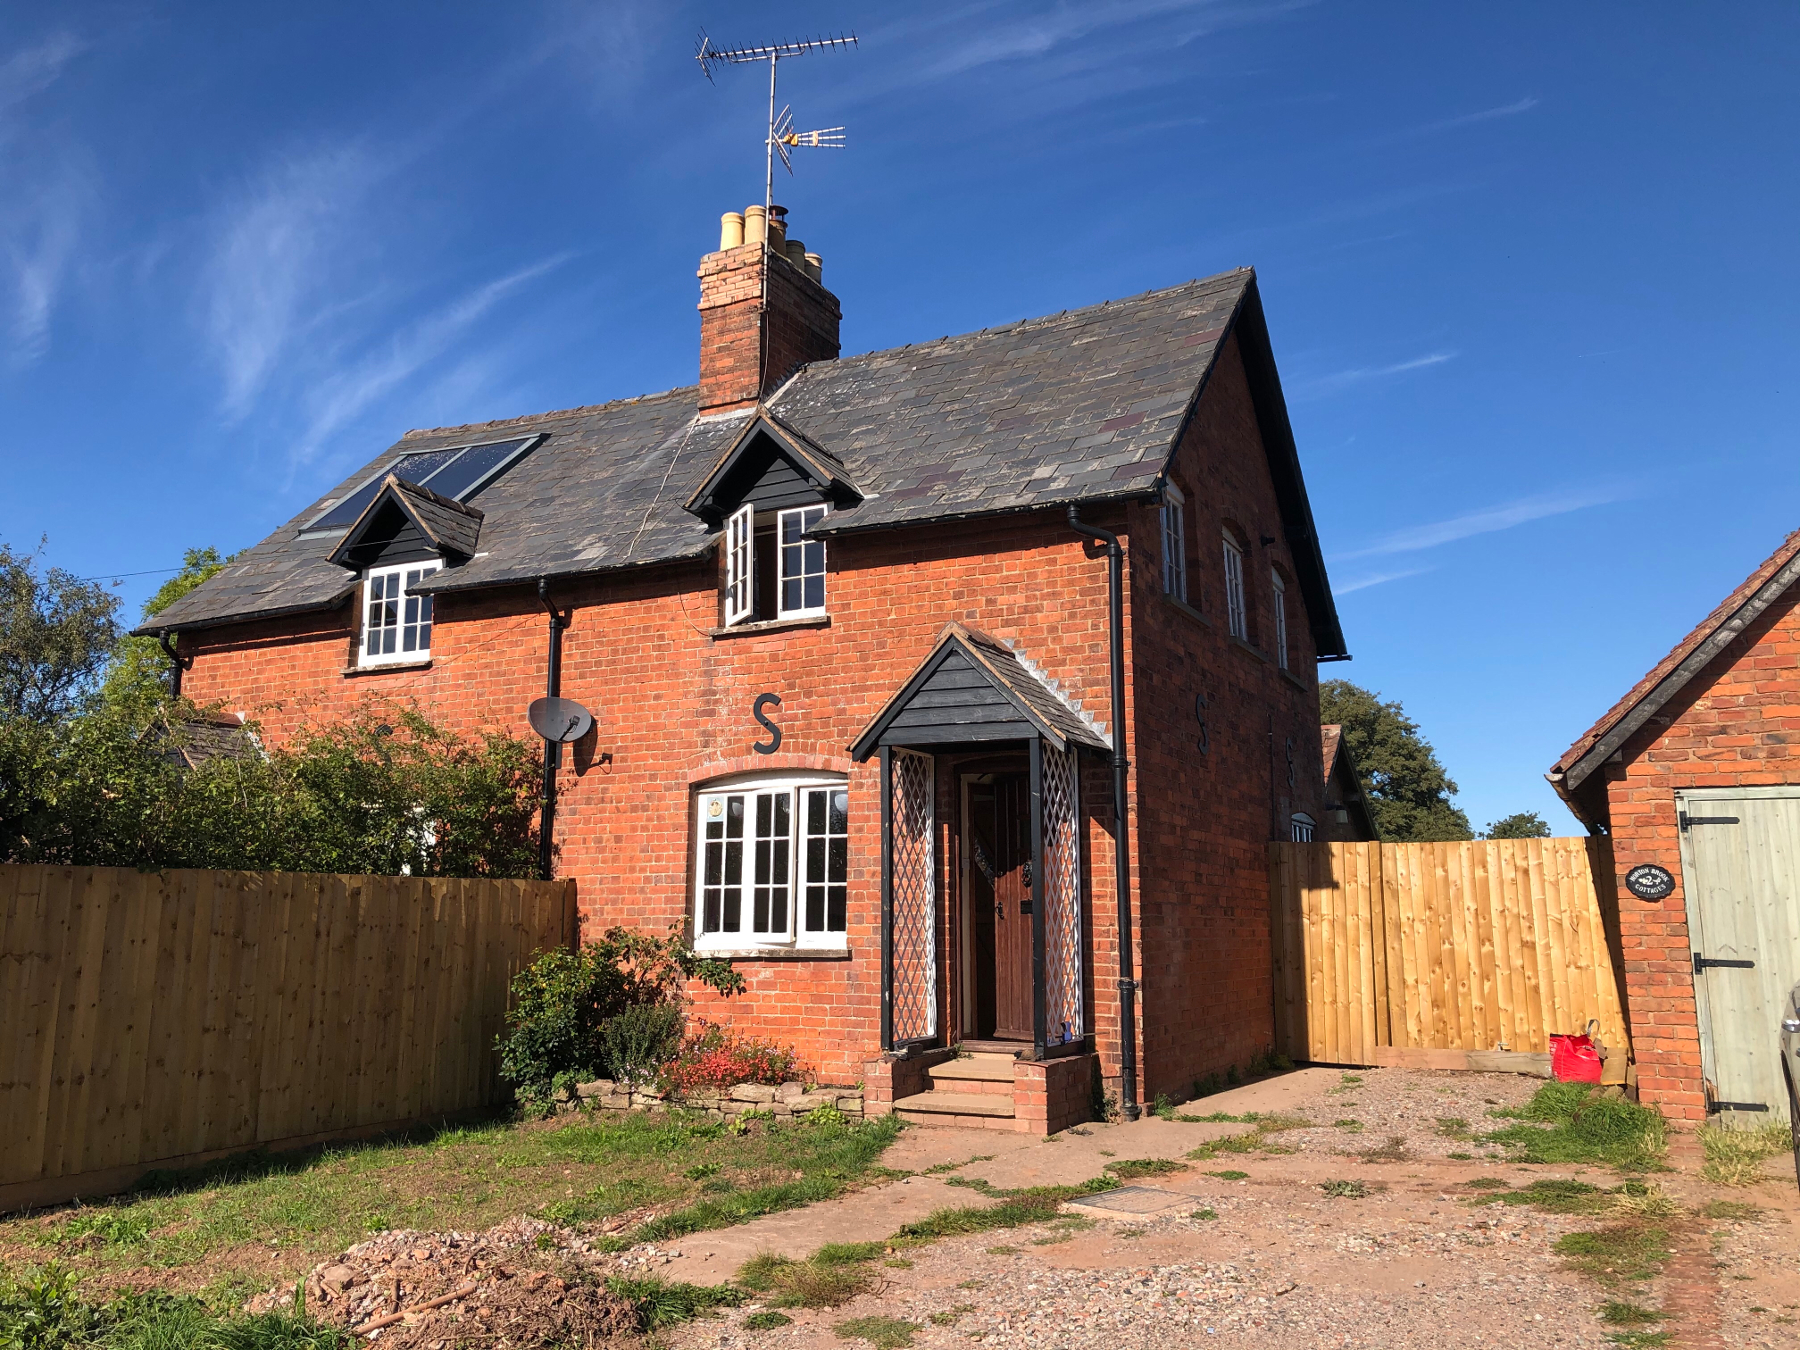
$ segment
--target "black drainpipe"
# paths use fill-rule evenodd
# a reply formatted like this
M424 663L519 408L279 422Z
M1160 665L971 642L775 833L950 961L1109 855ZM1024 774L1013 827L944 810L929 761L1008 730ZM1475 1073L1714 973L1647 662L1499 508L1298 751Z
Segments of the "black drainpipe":
M539 873L545 881L553 878L553 858L556 779L562 761L562 746L560 742L546 740L541 798ZM559 613L549 602L547 578L539 577L537 584L538 598L549 616L548 651L546 696L559 697L563 632L570 625L572 614L567 611Z
M1137 992L1132 951L1130 870L1127 837L1127 764L1125 752L1125 692L1123 630L1123 551L1116 533L1082 523L1077 506L1068 507L1068 525L1079 534L1106 544L1109 566L1109 657L1113 735L1113 786L1115 837L1115 882L1119 944L1121 1111L1128 1122L1138 1120L1135 1004Z
M178 653L179 631L172 632L166 631L158 634L159 645L171 663L171 697L177 699L181 697L183 671L192 664L192 658L184 658Z

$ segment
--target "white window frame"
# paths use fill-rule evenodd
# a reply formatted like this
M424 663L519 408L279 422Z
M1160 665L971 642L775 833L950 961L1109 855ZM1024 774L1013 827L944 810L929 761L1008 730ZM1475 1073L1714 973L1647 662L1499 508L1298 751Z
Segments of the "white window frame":
M1305 812L1295 812L1290 819L1290 837L1292 842L1314 842L1316 825L1314 818Z
M1279 572L1271 568L1272 601L1274 618L1274 643L1277 667L1282 670L1289 670L1289 658L1285 590L1285 583Z
M418 627L435 628L434 603L431 595L413 596L408 587L441 570L441 559L431 558L367 569L362 587L356 663L359 669L425 662L431 659L431 633L427 630L422 647L416 641ZM382 606L384 617L391 611L393 621L380 623L380 631L394 635L394 650L375 652L368 650L376 605ZM415 646L409 651L405 645L411 628ZM378 581L383 593L379 600L373 596ZM397 589L389 594L390 581Z
M775 538L777 553L777 613L780 618L819 617L827 613L825 590L827 571L825 540L806 540L804 535L808 525L805 517L816 513L817 517L811 524L820 523L830 508L822 503L802 507L785 509L778 512ZM801 582L803 601L806 576L814 575L805 567L805 553L810 548L818 549L820 601L815 607L806 605L790 608L786 604L788 580L796 579ZM802 570L797 578L791 578L787 568L790 546L785 542L789 518L798 518L800 522Z
M848 831L832 833L829 796L824 803L826 834L809 831L808 813L810 793L849 793L845 778L816 775L785 775L703 786L694 793L694 949L699 952L742 951L758 949L844 949L847 945L848 911ZM786 844L786 907L779 928L765 911L764 931L756 932L759 844L768 842L769 884L773 888L778 843ZM778 818L777 797L787 801L788 830L785 840L757 838L758 799L769 802L770 824ZM825 928L808 927L809 890L819 887ZM831 930L832 889L842 890L845 928ZM734 839L730 834L731 798L743 799L741 833ZM737 906L738 929L723 927L733 898ZM832 880L832 840L843 840L837 852L839 879ZM730 883L732 842L738 843L736 883ZM717 900L717 925L709 932L709 905ZM716 868L710 870L709 847L717 845ZM708 824L718 822L719 838L709 838ZM815 839L822 842L819 849L808 847Z
M1185 551L1184 496L1176 485L1169 483L1164 487L1164 499L1161 509L1163 563L1163 592L1185 603L1187 599L1187 581Z
M1224 572L1228 629L1230 635L1244 641L1248 641L1243 572L1243 550L1229 530L1223 533Z
M755 614L754 506L745 505L727 519L725 537L726 559L726 581L724 615L726 627L751 619Z

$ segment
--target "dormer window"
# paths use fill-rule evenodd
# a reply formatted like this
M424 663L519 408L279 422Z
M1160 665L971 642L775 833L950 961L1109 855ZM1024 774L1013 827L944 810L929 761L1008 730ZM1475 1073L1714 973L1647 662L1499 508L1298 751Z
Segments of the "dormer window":
M825 614L825 542L806 537L806 532L823 521L828 509L821 505L780 511L778 516L779 560L779 617L805 617Z
M433 622L433 597L412 593L419 583L439 570L438 561L432 560L370 569L365 580L364 626L358 648L358 666L363 667L417 663L429 660Z
M808 532L825 518L829 508L822 504L760 513L748 504L732 514L725 523L723 609L725 625L825 616L826 545L823 540L808 537Z

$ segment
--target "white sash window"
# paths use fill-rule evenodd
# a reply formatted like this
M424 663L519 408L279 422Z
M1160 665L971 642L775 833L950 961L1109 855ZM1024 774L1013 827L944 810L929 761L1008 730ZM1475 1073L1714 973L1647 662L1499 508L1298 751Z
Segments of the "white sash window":
M698 793L696 929L696 949L727 950L758 946L843 947L847 931L848 795L844 782L811 778L744 783Z
M1244 590L1242 549L1228 531L1223 537L1224 571L1229 634L1242 640L1248 640Z
M725 622L729 626L748 620L754 615L754 507L746 505L728 518L726 529L726 570Z
M1289 668L1285 585L1280 573L1272 571L1271 577L1274 624L1275 652L1278 668L1285 670Z
M1184 602L1187 598L1185 554L1184 496L1174 484L1170 483L1165 488L1161 513L1163 560L1163 589L1166 594Z
M826 614L825 589L825 541L805 538L805 532L822 521L828 509L822 505L780 511L778 516L779 616L783 618Z

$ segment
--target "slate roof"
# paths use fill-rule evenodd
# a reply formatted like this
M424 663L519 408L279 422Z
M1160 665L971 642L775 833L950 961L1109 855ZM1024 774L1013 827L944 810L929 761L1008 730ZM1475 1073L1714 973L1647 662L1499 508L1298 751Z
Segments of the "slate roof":
M1573 795L1607 758L1616 752L1662 708L1679 696L1744 630L1800 578L1800 533L1800 529L1788 535L1782 544L1596 722L1558 760L1548 778L1579 819L1591 826L1593 814Z
M1159 490L1165 466L1229 329L1237 328L1319 654L1343 654L1343 640L1317 544L1251 270L1242 269L1161 291L956 337L807 365L766 401L775 416L844 465L864 500L829 516L816 532L826 535L1084 503L1144 498ZM190 629L332 607L347 597L355 580L327 562L336 537L298 538L300 526L406 453L468 443L472 436L545 432L547 439L473 499L485 515L477 557L439 573L422 588L442 593L695 559L709 552L713 531L683 508L744 429L754 411L696 418L696 389L686 388L631 400L476 425L413 432L139 631Z

